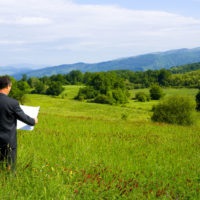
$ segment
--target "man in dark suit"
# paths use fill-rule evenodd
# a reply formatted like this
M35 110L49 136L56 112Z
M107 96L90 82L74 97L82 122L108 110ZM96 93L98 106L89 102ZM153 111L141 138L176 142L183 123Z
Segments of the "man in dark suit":
M32 126L39 122L37 118L34 118L36 119L29 117L31 116L26 115L20 107L18 101L12 98L8 97L8 95L11 89L12 85L10 78L7 76L1 76L0 79L0 161L2 166L6 165L7 169L10 170L15 170L16 161L17 147L17 133L16 129L17 119L21 120L22 121L27 124Z

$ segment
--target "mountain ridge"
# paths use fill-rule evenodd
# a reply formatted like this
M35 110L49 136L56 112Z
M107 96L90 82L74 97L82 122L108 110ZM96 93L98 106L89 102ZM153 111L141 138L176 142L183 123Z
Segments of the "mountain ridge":
M96 72L100 71L121 70L141 71L152 70L156 70L164 68L168 69L176 66L200 62L200 47L196 47L198 48L188 49L186 48L170 50L162 52L158 52L143 54L141 55L122 58L106 61L95 63L89 63L79 62L72 64L65 64L37 69L26 72L25 74L29 77L36 76L34 77L50 76L56 74L66 74L73 70L79 70L82 72ZM18 78L23 74L17 73L13 75Z

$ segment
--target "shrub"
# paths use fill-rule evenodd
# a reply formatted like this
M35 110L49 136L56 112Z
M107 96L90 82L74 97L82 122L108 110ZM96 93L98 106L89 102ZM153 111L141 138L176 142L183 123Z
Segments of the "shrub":
M108 104L112 105L114 103L114 99L111 97L107 96L103 94L99 95L94 99L94 101L95 103Z
M194 123L193 111L195 110L195 103L191 98L184 96L171 96L161 102L156 106L154 106L153 111L152 119L153 121L169 123L173 124L186 125L190 125Z
M149 95L144 93L145 92L139 92L137 93L136 93L135 97L138 101L143 102L149 101L150 100L150 96Z
M127 120L128 116L128 114L126 113L122 113L121 116L122 121L123 120Z
M98 92L96 89L95 91L93 87L91 87L87 86L89 87L80 88L78 94L75 98L75 99L82 100L87 99L91 99L95 98L98 94Z
M199 111L200 111L200 89L196 95L196 110Z
M116 103L123 104L123 103L127 103L128 101L126 93L126 91L122 91L121 89L117 89L112 91L112 96Z
M153 86L152 85L150 89L149 93L150 91L150 96L152 100L159 100L162 96L163 98L164 94L162 88L158 85L154 85Z

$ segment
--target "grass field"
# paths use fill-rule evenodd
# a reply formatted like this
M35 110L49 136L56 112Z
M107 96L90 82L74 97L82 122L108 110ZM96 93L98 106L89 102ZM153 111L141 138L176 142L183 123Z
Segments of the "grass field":
M0 172L0 199L6 200L15 199L25 200L30 199L57 199L61 200L70 199L84 199L88 200L93 199L165 199L194 199L200 200L200 114L196 113L197 123L191 126L181 126L156 123L151 122L151 108L158 101L152 101L143 103L132 100L127 104L122 106L117 106L103 105L76 101L72 99L77 93L79 86L66 86L65 94L60 97L51 97L39 95L27 95L26 105L41 106L39 117L39 124L35 127L34 131L29 132L25 131L18 131L18 154L17 173L16 177L9 175L5 172ZM198 91L193 89L165 89L166 96L180 94L195 96ZM146 88L145 92L149 92Z

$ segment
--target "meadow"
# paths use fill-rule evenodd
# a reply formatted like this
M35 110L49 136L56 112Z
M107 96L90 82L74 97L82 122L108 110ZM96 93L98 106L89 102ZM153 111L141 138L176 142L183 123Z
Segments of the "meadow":
M130 100L128 104L113 106L76 101L72 99L78 92L79 86L66 86L63 94L59 97L53 97L31 94L27 95L25 105L40 106L39 122L33 131L18 131L18 153L17 174L14 176L4 171L0 171L0 199L5 200L17 199L22 200L34 199L57 200L78 199L82 200L115 199L128 199L132 200L137 199L171 199L184 200L189 199L193 200L200 199L200 113L195 113L196 119L196 123L191 126L182 126L151 122L152 106L158 103L158 101L142 102L138 102L134 100ZM197 89L165 89L166 96L180 94L189 95L193 97L197 94ZM134 89L132 96L139 91ZM145 88L143 91L148 92Z

